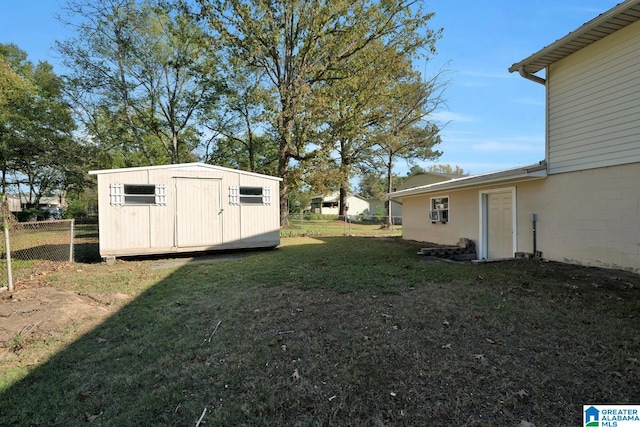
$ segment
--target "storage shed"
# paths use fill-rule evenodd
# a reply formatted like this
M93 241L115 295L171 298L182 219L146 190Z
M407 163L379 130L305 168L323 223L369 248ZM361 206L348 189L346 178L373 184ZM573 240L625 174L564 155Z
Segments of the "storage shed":
M108 259L123 256L250 248L277 247L280 242L278 193L280 178L200 163L167 165L91 171L98 181L99 226L100 256Z

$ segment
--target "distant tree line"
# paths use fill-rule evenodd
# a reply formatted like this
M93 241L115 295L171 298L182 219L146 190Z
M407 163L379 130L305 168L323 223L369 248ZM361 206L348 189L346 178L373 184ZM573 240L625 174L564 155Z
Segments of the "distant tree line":
M408 0L68 0L59 18L73 30L73 37L55 42L64 66L64 76L57 76L46 62L33 66L16 45L0 45L0 154L2 161L2 192L15 183L24 185L36 196L56 191L79 195L86 185L86 171L91 168L112 168L200 161L283 177L280 194L281 225L287 225L290 206L303 199L301 192L340 190L342 214L353 178L360 176L364 182L372 176L384 177L385 191L393 189L394 167L398 161L435 160L442 154L437 149L440 129L431 114L441 107L444 82L440 71L426 78L415 67L428 61L443 30L429 27L433 13L422 11L422 1Z

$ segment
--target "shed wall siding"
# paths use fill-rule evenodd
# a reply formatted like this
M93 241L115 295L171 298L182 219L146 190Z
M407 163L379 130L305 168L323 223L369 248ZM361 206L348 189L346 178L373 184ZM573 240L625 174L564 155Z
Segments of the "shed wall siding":
M279 235L279 210L273 208L279 204L278 197L279 187L276 182L267 182L263 179L250 176L244 176L240 175L240 186L262 187L266 186L270 188L270 205L240 205L240 223L238 229L242 231L240 237L243 241L252 242L263 242L273 240L274 235Z
M231 170L218 170L193 164L185 167L121 169L98 174L100 242L100 252L102 256L118 256L234 248L275 246L279 245L279 180L271 178L245 174ZM109 203L109 187L111 183L128 184L156 184L165 185L167 190L167 205L137 206L114 206ZM271 204L263 206L230 205L229 200L229 186L242 186L270 187ZM220 233L203 233L206 226L215 226ZM183 237L189 235L186 246L178 241L178 231ZM177 203L181 204L179 212L183 218L178 217ZM189 222L179 223L186 215ZM200 181L216 185L199 185ZM190 207L191 198L196 199ZM200 237L198 229L203 230Z
M550 174L602 167L640 161L640 124L637 119L640 114L640 57L636 48L640 43L640 22L637 22L601 40L550 66L548 72L548 161Z

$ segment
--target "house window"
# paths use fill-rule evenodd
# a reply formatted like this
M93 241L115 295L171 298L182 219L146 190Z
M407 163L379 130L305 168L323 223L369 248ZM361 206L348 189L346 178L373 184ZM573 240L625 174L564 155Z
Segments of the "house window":
M143 184L116 184L110 184L110 204L115 206L126 205L166 205L167 195L165 185Z
M433 223L439 222L444 223L449 223L449 199L448 195L443 197L436 197L430 199L430 210L429 214L430 220Z
M271 205L271 188L269 187L229 186L229 203L232 205Z

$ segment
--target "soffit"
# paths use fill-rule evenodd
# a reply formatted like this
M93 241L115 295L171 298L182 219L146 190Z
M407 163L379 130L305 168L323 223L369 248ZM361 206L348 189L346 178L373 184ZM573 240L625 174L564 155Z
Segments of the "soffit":
M523 60L511 66L509 72L519 71L523 66L526 73L533 74L585 47L600 40L613 33L635 22L640 20L640 0L628 0L593 19L569 34Z

